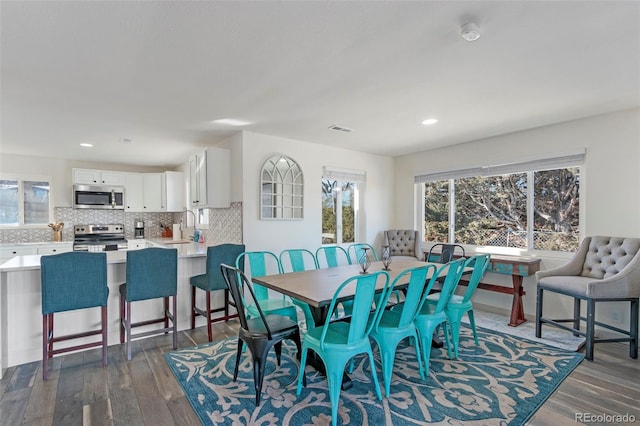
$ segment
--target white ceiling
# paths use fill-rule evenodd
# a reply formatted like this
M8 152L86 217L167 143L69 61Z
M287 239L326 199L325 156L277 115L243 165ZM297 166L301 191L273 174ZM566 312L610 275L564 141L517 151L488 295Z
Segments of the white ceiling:
M239 129L210 123L213 119L236 118L253 122L246 130L305 141L394 156L618 110L640 106L640 1L571 1L273 2L99 1L83 2L0 1L1 95L0 152L83 160L162 166L178 165L200 147L217 143ZM460 37L460 26L471 20L481 29L481 39L470 43ZM350 134L327 130L333 124L354 129ZM434 116L441 121L433 127L422 126L421 120ZM94 149L80 148L80 142L94 143ZM129 145L119 143L120 137L133 140Z

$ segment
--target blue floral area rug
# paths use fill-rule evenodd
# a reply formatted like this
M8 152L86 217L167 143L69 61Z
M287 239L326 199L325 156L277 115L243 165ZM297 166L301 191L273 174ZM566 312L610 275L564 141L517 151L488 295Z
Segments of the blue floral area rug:
M417 425L432 424L523 425L582 360L584 355L484 329L478 328L479 346L475 345L469 329L463 328L461 332L459 359L447 360L446 349L432 349L428 378L420 380L414 347L401 343L395 359L390 395L385 396L378 351L375 345L376 368L383 395L382 402L377 399L366 357L358 357L352 374L353 388L341 391L338 423L348 425ZM282 364L278 368L274 350L270 354L263 385L261 404L256 407L253 380L253 365L248 350L242 354L238 380L233 382L237 340L233 338L200 345L195 347L166 353L165 358L202 423L206 425L331 425L331 410L326 379L309 365L306 369L307 383L300 397L296 396L296 383L299 367L294 344L287 341L283 347Z

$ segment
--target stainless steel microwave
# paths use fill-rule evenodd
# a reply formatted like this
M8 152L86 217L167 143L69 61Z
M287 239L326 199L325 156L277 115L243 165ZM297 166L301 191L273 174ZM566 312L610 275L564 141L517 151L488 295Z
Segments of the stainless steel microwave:
M73 208L78 209L124 209L124 187L120 186L88 185L83 185L77 184L73 186Z

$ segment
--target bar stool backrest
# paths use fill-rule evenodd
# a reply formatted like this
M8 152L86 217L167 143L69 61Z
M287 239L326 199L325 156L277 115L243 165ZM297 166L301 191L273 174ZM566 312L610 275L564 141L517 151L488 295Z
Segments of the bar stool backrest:
M126 280L126 300L130 302L133 301L172 296L175 296L177 292L177 249L169 249L153 247L137 250L131 250L127 252Z

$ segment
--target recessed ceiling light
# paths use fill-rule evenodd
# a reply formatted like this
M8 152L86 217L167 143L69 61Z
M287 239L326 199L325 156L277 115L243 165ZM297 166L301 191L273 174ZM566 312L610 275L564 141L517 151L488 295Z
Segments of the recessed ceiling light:
M132 139L128 138L120 138L119 142L125 144L130 144L132 143Z
M85 147L93 147L93 145L89 143L80 143L80 146Z
M219 124L235 126L243 126L248 125L253 123L250 122L237 119L228 118L226 119L219 119L211 121L211 123L215 124Z
M434 118L430 118L422 121L422 124L426 126L428 126L436 124L438 121L438 119Z

